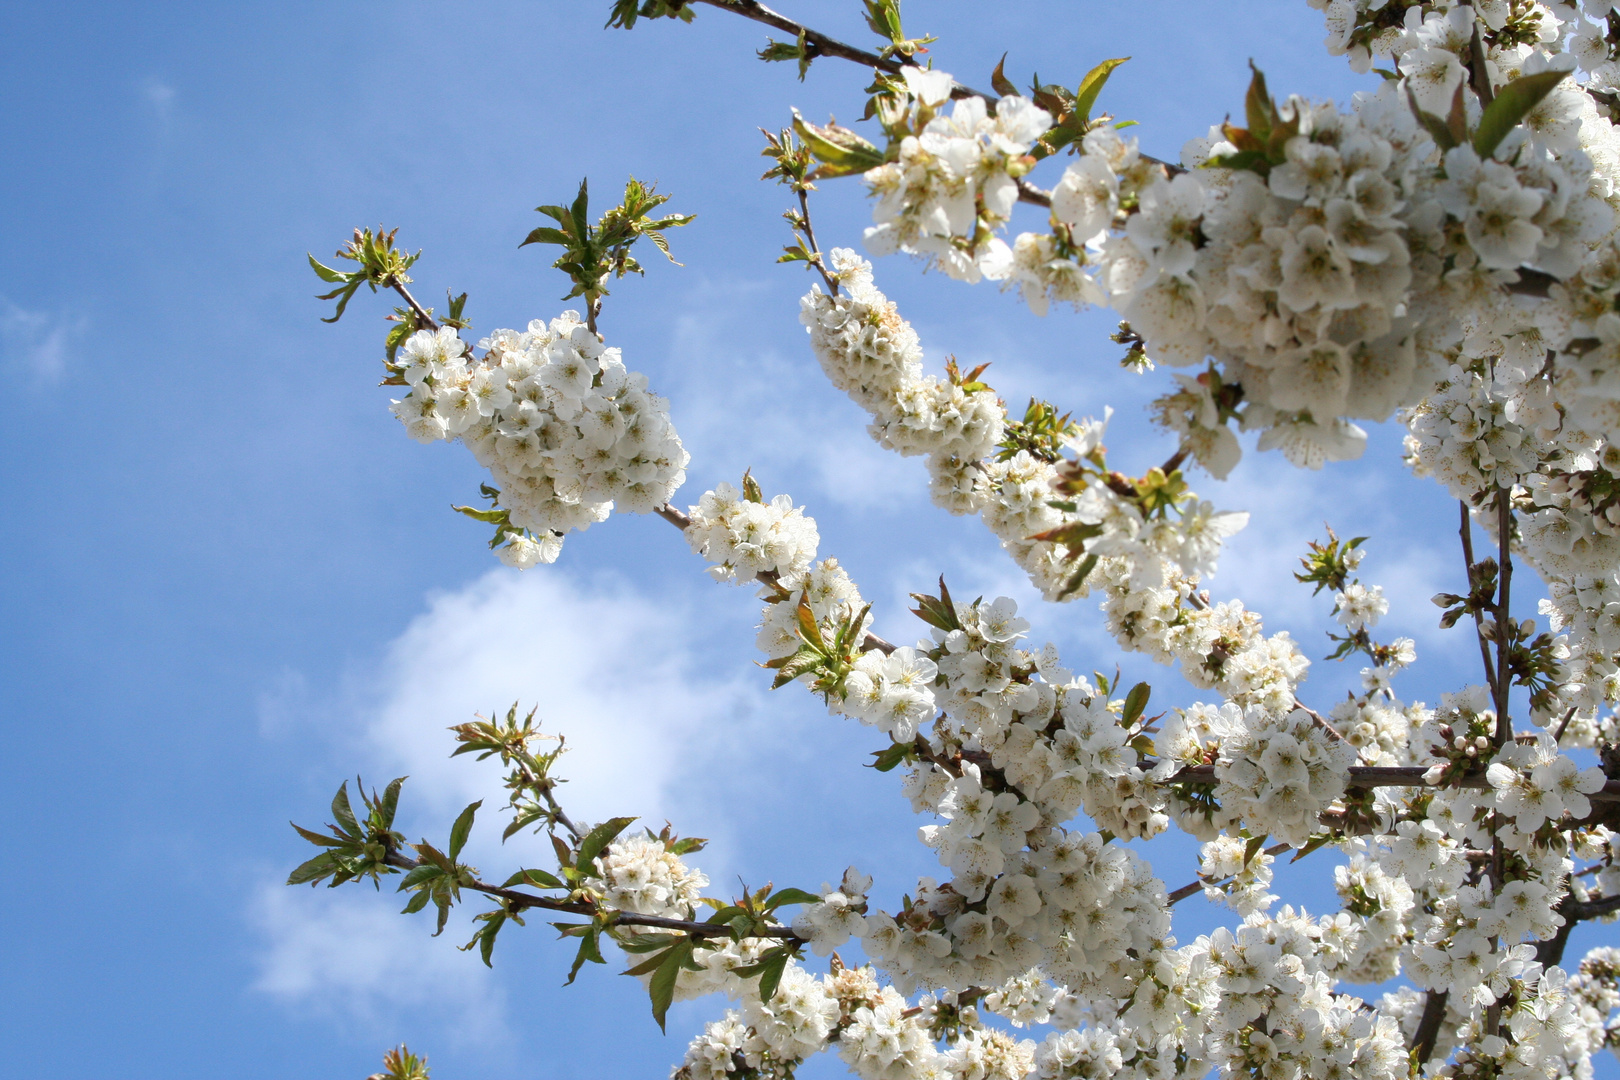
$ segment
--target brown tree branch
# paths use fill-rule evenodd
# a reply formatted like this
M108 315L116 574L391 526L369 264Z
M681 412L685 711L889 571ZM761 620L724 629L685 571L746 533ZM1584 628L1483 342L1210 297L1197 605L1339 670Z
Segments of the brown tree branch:
M1511 688L1510 657L1510 644L1514 629L1511 622L1510 597L1512 573L1511 534L1514 525L1509 490L1497 488L1497 523L1499 555L1497 602L1495 611L1497 646L1495 702L1497 710L1495 741L1499 748L1514 737L1508 709Z
M1445 990L1428 992L1418 1026L1411 1042L1411 1047L1416 1064L1420 1071L1433 1055L1440 1027L1446 1014L1449 992Z
M427 329L436 331L440 326L423 307L418 303L401 282L396 279L390 281L390 285L406 303L416 316L421 326Z

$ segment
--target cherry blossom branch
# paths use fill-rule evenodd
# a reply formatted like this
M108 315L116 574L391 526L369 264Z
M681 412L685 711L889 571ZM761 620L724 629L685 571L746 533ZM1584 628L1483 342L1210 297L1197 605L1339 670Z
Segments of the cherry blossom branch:
M668 503L656 508L654 512L683 532L691 527L691 518ZM863 645L866 650L878 650L887 655L895 652L895 645L876 635L869 632L863 637ZM763 572L755 576L761 583L770 586L779 586L779 581L775 574L768 572Z
M828 287L831 295L837 296L839 292L838 281L828 271L816 240L810 215L807 190L800 189L797 193L806 240L814 259L814 265Z
M892 74L899 74L907 64L845 43L790 19L754 0L686 0L687 4L702 3L763 24L804 39L806 60L812 60L820 56L836 57ZM1050 207L1050 193L1019 180L1018 185L1018 200L1045 207ZM953 81L950 96L954 99L976 97L984 99L993 111L999 97ZM1140 160L1162 166L1172 175L1185 171L1179 166L1145 154L1139 154Z
M754 0L688 0L689 3L703 3L763 24L804 39L807 59L812 60L819 56L835 57L894 74L900 73L905 63L848 44L812 29L782 15ZM951 93L952 98L980 97L994 103L996 97L954 82Z
M1485 790L1492 786L1483 772L1455 777L1439 785L1431 785L1424 778L1427 768L1420 766L1352 766L1347 770L1346 785L1350 787L1374 788L1379 787L1456 787ZM1180 783L1207 784L1215 783L1215 765L1187 766L1165 780L1165 784ZM1603 788L1586 796L1591 802L1620 802L1620 781L1607 780ZM1151 769L1157 762L1146 758L1140 765L1145 770Z
M531 909L553 911L593 918L603 913L597 905L582 901L562 901L509 888L491 885L475 879L461 883L460 887L505 900L516 911ZM666 918L629 912L615 912L611 921L613 925L637 926L674 931L697 937L729 936L732 932L731 925ZM747 936L773 938L803 943L803 939L786 926L768 925ZM408 872L422 865L422 861L391 851L386 860L389 865Z

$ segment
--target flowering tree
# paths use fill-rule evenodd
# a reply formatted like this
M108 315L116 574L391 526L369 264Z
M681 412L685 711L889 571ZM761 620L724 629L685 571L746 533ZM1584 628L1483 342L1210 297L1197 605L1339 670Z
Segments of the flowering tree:
M793 242L781 257L818 275L800 307L811 356L870 418L872 438L897 454L925 456L935 503L981 520L1050 602L1099 599L1120 648L1177 668L1209 701L1155 713L1150 687L1077 676L1007 600L961 602L944 581L915 595L923 640L900 647L871 634L871 607L795 502L749 474L676 507L688 460L667 407L598 326L608 288L691 217L662 213L668 197L632 179L620 203L593 220L586 185L524 241L555 246L580 308L467 343L463 294L440 315L416 301L394 232L357 231L338 270L311 259L340 315L361 286L398 295L384 362L395 414L418 442L461 441L490 473L482 506L457 509L495 529L489 546L519 569L558 559L565 536L619 512L656 513L680 531L717 581L758 589L763 667L887 738L874 765L897 774L944 871L900 899L868 896L872 879L852 867L836 885L716 897L686 860L704 841L571 817L556 795L561 744L517 709L454 727L455 753L498 758L509 771L506 837L530 828L550 836L557 862L487 879L459 860L481 803L459 814L445 844L409 843L392 827L402 782L334 799L330 831L298 830L321 850L290 881L335 884L399 874L409 913L485 897L472 942L487 964L501 932L538 912L579 944L569 980L613 946L645 983L658 1024L673 1001L719 993L736 1004L690 1043L677 1080L785 1078L814 1053L835 1052L862 1080L1171 1077L1587 1077L1595 1051L1620 1045L1620 949L1564 956L1572 928L1620 907L1620 519L1620 12L1607 0L1309 0L1326 14L1328 52L1383 78L1348 109L1273 94L1255 70L1242 115L1191 139L1176 164L1147 157L1098 103L1117 59L1066 85L1015 86L998 65L985 94L924 63L930 38L907 38L896 0L863 0L878 50L843 44L749 0L616 0L609 26L693 16L699 3L785 32L760 53L769 62L849 61L868 69L867 136L802 120L766 137L767 178L790 189ZM1438 709L1400 701L1391 679L1417 659L1412 641L1374 638L1387 600L1357 578L1362 538L1313 543L1298 579L1333 596L1338 659L1363 655L1362 692L1319 712L1298 693L1309 662L1286 633L1266 634L1259 615L1200 588L1247 513L1218 510L1189 489L1190 467L1222 478L1240 465L1239 429L1307 469L1362 453L1361 419L1404 422L1408 466L1458 499L1459 591L1437 595L1442 625L1477 639L1480 669L1456 674ZM821 248L810 218L815 183L860 174L875 199L868 254L909 253L959 280L1016 288L1036 315L1054 303L1115 308L1128 366L1178 368L1153 413L1180 445L1163 465L1132 477L1109 466L1103 419L1075 422L1044 400L1013 414L976 371L926 372L918 337L854 250ZM1342 910L1312 916L1270 894L1275 858L1341 851L1333 876ZM1192 883L1169 890L1132 846L1176 827L1203 844ZM1238 923L1182 945L1172 935L1171 907L1197 891L1232 908ZM1516 564L1545 581L1544 628L1513 602ZM1050 208L1047 232L1003 234L1018 201ZM425 1065L401 1048L385 1076L425 1077ZM1402 980L1374 1001L1346 990ZM1040 1043L1008 1029L1049 1026Z

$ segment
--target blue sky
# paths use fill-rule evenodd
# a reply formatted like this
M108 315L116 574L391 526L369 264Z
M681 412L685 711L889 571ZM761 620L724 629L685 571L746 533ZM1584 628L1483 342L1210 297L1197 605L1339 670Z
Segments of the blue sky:
M363 1077L402 1038L430 1055L438 1077L661 1075L716 1003L677 1006L662 1037L635 982L598 967L560 990L569 953L540 922L502 939L493 972L456 949L464 923L437 940L390 895L284 889L278 882L308 853L285 822L318 825L340 779L407 774L404 828L439 839L461 804L499 793L495 769L449 759L444 727L520 699L571 737L568 796L587 818L634 812L715 841L701 861L716 881L816 885L856 862L890 899L933 868L893 777L861 769L875 736L827 716L797 690L771 695L754 663L751 592L712 585L672 528L655 518L617 517L569 540L559 563L520 575L495 564L479 527L448 510L476 497L479 469L460 447L420 447L405 439L376 384L384 302L363 294L338 326L323 326L304 252L326 256L355 225L399 225L424 302L466 289L476 332L557 315L565 284L540 251L516 242L586 176L604 197L631 174L656 182L699 220L671 238L684 268L657 263L608 298L602 329L663 395L693 457L681 502L751 466L768 492L792 492L873 602L885 636L918 635L901 601L945 572L960 594L1011 594L1072 665L1155 679L1157 701L1191 701L1180 681L1110 647L1094 605L1042 606L982 529L929 506L920 463L888 457L866 438L861 414L819 377L796 319L803 270L775 266L785 194L759 183L758 127L861 111L859 70L823 60L804 81L753 60L765 29L704 7L696 22L606 32L606 3L11 4L0 44L0 82L12 133L0 170L0 370L10 393L0 538L7 616L0 625L0 800L14 884L0 927L0 1032L12 1076L49 1077ZM980 85L1005 49L1009 74L1071 83L1103 57L1131 55L1102 100L1160 157L1240 106L1251 55L1278 89L1344 100L1360 83L1320 50L1320 16L1300 1L1006 4L911 2L907 28L939 34L937 65ZM1451 503L1398 469L1398 432L1383 427L1360 462L1302 475L1274 456L1250 455L1230 483L1200 485L1219 505L1256 511L1214 582L1318 650L1328 606L1288 580L1295 559L1326 517L1343 534L1374 534L1364 576L1392 593L1391 630L1416 636L1424 665L1397 688L1420 699L1475 679L1460 636L1438 634L1426 596L1455 582ZM1110 446L1136 470L1168 454L1142 410L1168 378L1121 373L1105 312L1034 319L1013 296L963 286L889 259L877 279L918 327L933 362L994 363L987 377L1015 407L1035 392L1080 415L1117 409ZM855 182L825 184L813 207L823 243L856 245L869 211ZM800 2L787 12L845 39L865 40L857 3ZM515 840L503 853L486 826L469 850L495 873L539 849ZM1307 688L1322 703L1340 695L1356 673L1319 663ZM1191 878L1192 845L1168 843L1158 858L1171 887ZM1194 900L1177 911L1184 940L1219 917ZM1328 908L1322 888L1305 881L1291 898Z

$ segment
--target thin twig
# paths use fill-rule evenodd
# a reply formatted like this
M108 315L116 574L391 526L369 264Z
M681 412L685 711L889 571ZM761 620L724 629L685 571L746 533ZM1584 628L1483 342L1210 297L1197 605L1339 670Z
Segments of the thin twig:
M550 809L553 820L562 825L577 841L583 839L585 834L570 818L562 808L553 795L549 780L546 786L542 787L541 793Z
M418 303L401 282L396 279L390 281L390 285L404 300L416 316L421 326L427 329L436 331L440 326L423 307Z
M1562 738L1569 725L1577 711L1578 706L1571 706L1567 711L1556 731L1554 737L1555 744Z
M1210 885L1217 885L1228 880L1236 875L1231 875L1227 877L1207 881L1202 879L1192 882L1169 893L1167 899L1168 905L1173 905ZM1264 849L1263 854L1275 856L1292 849L1288 843L1280 843Z
M515 910L534 909L560 912L593 918L601 913L596 905L581 901L562 901L509 888L492 885L476 880L462 883L460 887L506 900ZM733 932L730 925L667 918L620 911L612 918L615 925L637 926L675 931L698 937L728 936ZM769 924L750 936L802 941L789 927ZM388 865L408 871L422 865L422 861L391 851L387 859Z
M1498 561L1498 583L1496 613L1497 658L1496 671L1497 676L1496 697L1497 714L1495 740L1499 748L1512 739L1513 732L1509 711L1509 696L1511 688L1510 643L1515 629L1511 621L1510 594L1512 571L1511 540L1513 517L1509 490L1498 487L1497 501Z
M1459 500L1461 522L1459 532L1465 563L1465 585L1471 600L1473 591L1473 569L1474 565L1470 511L1466 503ZM1480 613L1476 610L1473 614L1476 630L1476 636L1480 650L1487 683L1492 692L1493 701L1496 693L1497 679L1491 661L1487 642L1480 631L1482 620Z
M829 288L831 295L838 296L839 288L837 279L833 277L827 268L816 240L811 220L807 192L801 188L797 193L801 209L801 216L807 242L814 257L814 265Z

